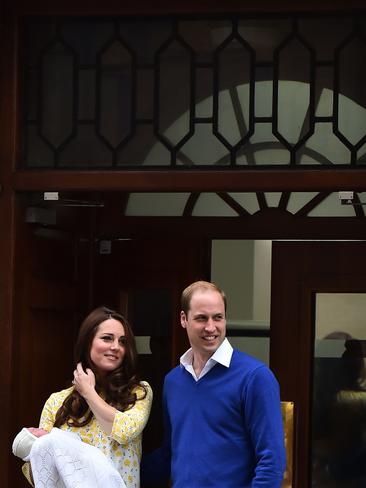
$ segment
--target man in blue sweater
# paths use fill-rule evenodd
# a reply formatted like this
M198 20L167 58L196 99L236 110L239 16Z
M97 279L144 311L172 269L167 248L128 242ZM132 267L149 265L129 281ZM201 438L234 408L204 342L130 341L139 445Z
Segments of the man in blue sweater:
M269 368L259 361L248 355L232 348L226 337L226 298L224 292L213 283L198 280L183 291L181 301L182 309L180 319L182 327L186 329L191 348L181 357L180 364L165 377L163 398L165 421L165 441L162 447L145 458L142 464L142 486L147 486L151 483L160 483L165 479L172 479L172 488L279 488L282 482L285 465L284 439L278 383Z

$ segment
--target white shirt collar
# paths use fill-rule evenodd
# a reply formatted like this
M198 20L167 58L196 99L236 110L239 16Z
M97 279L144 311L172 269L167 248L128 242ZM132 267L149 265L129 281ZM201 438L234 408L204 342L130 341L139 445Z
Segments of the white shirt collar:
M233 349L227 338L226 337L222 343L215 352L208 360L198 379L194 372L192 362L193 364L193 358L192 347L188 350L181 356L180 361L181 366L191 373L193 377L197 380L203 376L218 363L228 368L230 365Z

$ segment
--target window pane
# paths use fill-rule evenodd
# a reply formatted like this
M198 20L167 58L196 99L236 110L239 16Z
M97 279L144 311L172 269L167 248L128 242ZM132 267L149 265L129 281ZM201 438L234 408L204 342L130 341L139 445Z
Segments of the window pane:
M366 330L365 326L366 308L366 293L317 293L316 298L314 361L312 432L312 486L318 487L341 488L360 487L366 485L366 466L365 462L366 444L366 371L365 367L366 347Z

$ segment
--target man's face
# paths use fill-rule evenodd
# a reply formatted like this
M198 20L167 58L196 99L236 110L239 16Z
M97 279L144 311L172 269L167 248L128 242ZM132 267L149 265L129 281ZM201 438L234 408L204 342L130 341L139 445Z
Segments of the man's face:
M181 314L181 326L187 330L188 338L194 354L209 359L221 344L225 338L226 330L225 305L220 293L213 290L197 290L192 296L190 304L190 308L187 315L182 311Z

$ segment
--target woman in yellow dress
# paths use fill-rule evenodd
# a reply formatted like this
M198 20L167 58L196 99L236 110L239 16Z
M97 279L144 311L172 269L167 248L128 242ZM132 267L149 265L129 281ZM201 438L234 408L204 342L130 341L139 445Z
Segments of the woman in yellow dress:
M136 371L137 354L134 337L130 326L124 317L118 313L105 307L99 307L91 312L82 323L75 348L75 363L74 378L69 388L52 394L43 407L39 427L27 429L37 438L27 456L20 456L28 462L23 466L23 471L28 480L37 487L37 476L44 477L39 484L44 483L45 477L49 487L68 486L64 479L72 472L84 480L75 486L88 486L95 475L94 487L105 482L105 471L98 466L105 461L109 467L118 472L120 482L112 486L135 488L140 486L139 476L142 434L150 413L152 398L152 391L149 383L139 380ZM68 441L63 445L63 439L66 435ZM75 455L71 446L76 447Z

